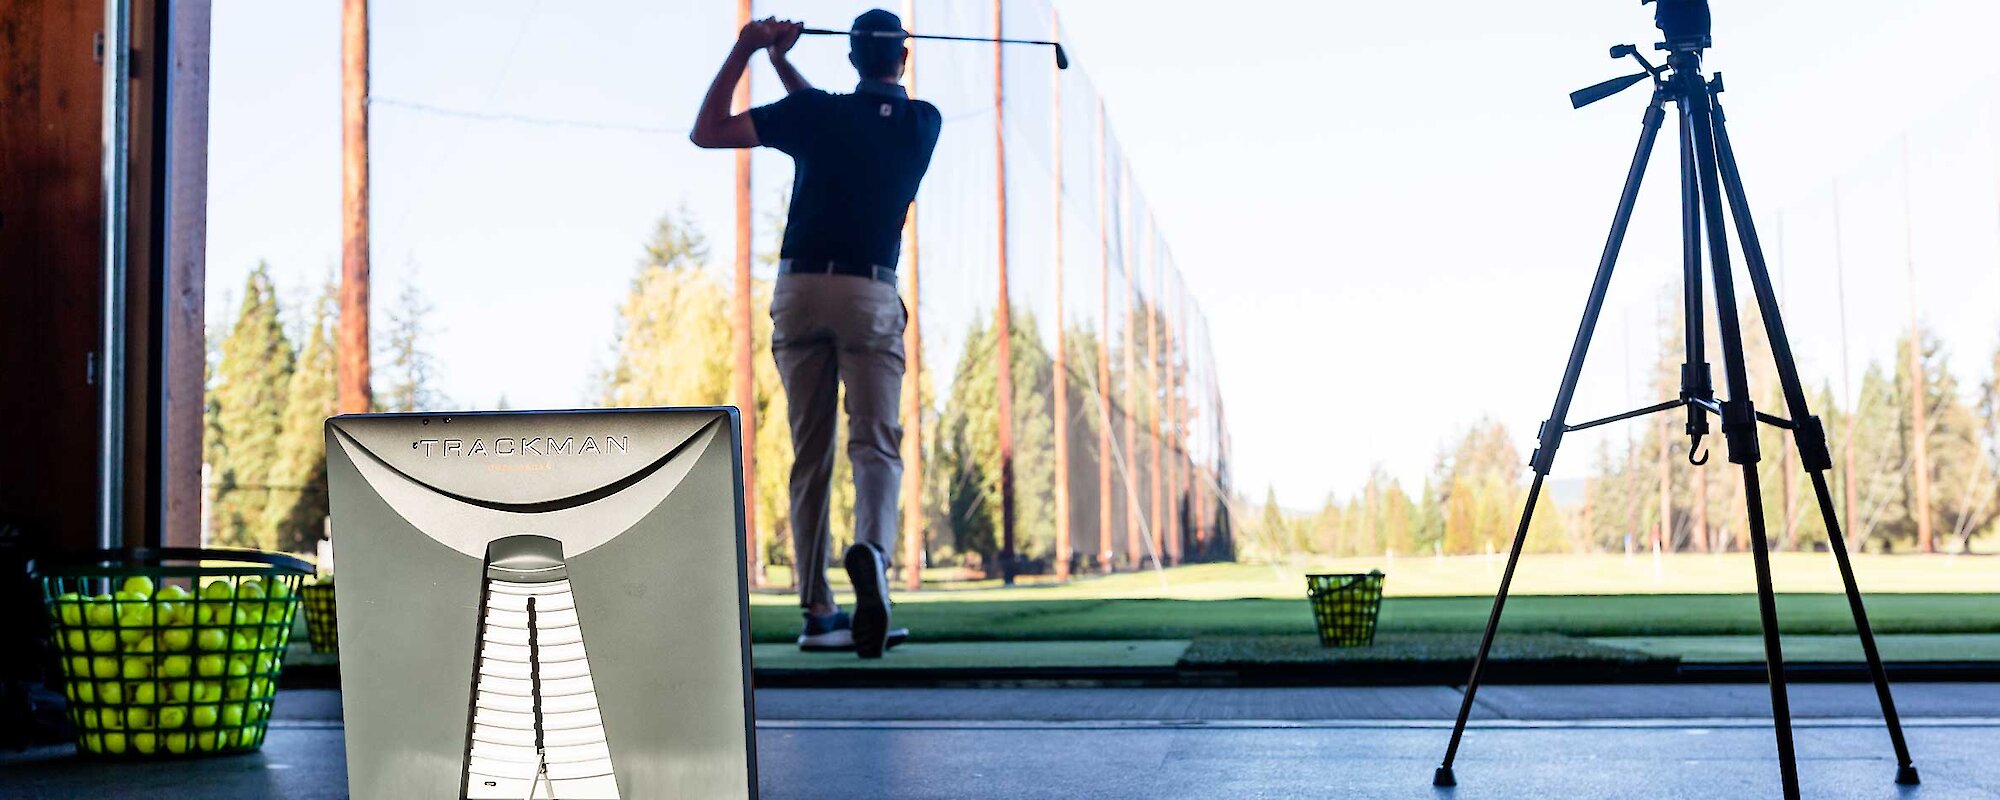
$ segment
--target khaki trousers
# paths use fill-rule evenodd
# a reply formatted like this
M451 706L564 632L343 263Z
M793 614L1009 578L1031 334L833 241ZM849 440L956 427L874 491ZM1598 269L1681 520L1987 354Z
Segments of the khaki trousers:
M848 427L847 451L852 468L855 493L855 542L877 545L886 558L893 558L898 527L898 496L901 477L899 403L905 364L902 336L908 316L894 285L863 277L817 274L784 274L777 279L770 310L773 323L772 351L787 398L794 456L790 479L791 522L797 580L802 607L835 602L824 573L830 557L830 496L835 457L838 388L844 384Z

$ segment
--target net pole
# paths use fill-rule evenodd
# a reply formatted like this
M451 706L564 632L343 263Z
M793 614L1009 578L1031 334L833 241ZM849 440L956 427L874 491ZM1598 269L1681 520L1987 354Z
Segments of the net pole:
M922 367L919 213L918 205L914 200L908 208L903 233L906 290L908 317L904 335L906 367L902 400L904 432L901 444L903 511L903 573L905 587L911 591L920 590L926 550L923 505L923 464L922 431L923 426ZM917 61L913 49L908 58L903 80L906 90L914 97L917 87ZM903 0L902 11L906 25L914 25L915 0Z
M1055 350L1052 361L1052 402L1054 418L1055 482L1054 490L1056 535L1055 570L1057 581L1069 580L1072 549L1069 444L1069 433L1067 357L1065 336L1063 202L1064 181L1062 107L1060 71L1051 69L1052 103L1052 207L1054 229ZM1060 40L1059 21L1052 5L1050 10L1052 39Z
M1096 105L1095 122L1095 170L1100 277L1099 335L1096 350L1098 418L1099 571L1108 574L1114 566L1113 530L1114 522L1112 467L1110 456L1112 445L1109 345L1110 335L1110 270L1107 179L1109 167L1106 158L1106 135L1104 121L1104 105L1100 97Z
M1124 345L1122 382L1124 387L1124 452L1136 456L1137 436L1137 418L1136 414L1137 390L1136 323L1137 319L1136 288L1132 266L1130 237L1121 238L1121 263L1124 279ZM1141 514L1135 485L1129 480L1125 499L1126 517L1126 556L1135 570L1142 567ZM1121 204L1121 232L1130 233L1131 181L1129 163L1121 160L1120 182Z
M743 544L748 585L755 587L761 585L763 570L758 531L755 452L756 446L757 416L755 402L753 347L751 320L752 292L752 163L750 149L734 150L735 238L734 287L731 328L733 355L733 397L741 418L741 455L743 482L745 536ZM736 85L732 104L734 113L742 113L751 106L751 73L747 69ZM739 30L753 19L753 0L737 0L737 25Z
M1004 45L997 42L993 46L994 85L993 94L996 185L996 226L997 303L995 312L997 423L1000 477L1002 545L1000 555L1000 570L1003 584L1012 585L1016 553L1015 530L1013 402L1011 350L1011 313L1008 258L1008 214L1005 134ZM993 26L995 39L1004 38L1002 0L993 0Z
M1159 247L1157 221L1149 212L1146 216L1146 261L1151 274L1152 290L1142 306L1146 316L1147 332L1147 367L1146 371L1150 433L1149 462L1149 492L1152 556L1157 564L1163 560L1164 546L1164 505L1162 493L1162 408L1160 326L1164 295L1164 260Z

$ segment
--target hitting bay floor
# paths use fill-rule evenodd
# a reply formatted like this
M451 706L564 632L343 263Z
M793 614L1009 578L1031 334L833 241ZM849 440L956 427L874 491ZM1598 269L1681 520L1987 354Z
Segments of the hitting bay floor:
M1778 794L1766 689L1756 684L1681 685L1493 686L1482 689L1458 765L1459 789L1435 790L1428 785L1461 695L1455 687L1248 689L1120 689L1084 688L859 690L819 689L759 691L761 788L765 798L1161 798L1301 797L1514 798L1540 797L1759 798ZM1844 798L2000 798L2000 684L1913 683L1897 686L1897 696L1925 786L1904 790L1891 783L1894 765L1870 687L1859 684L1799 684L1792 691L1805 796ZM264 753L222 759L111 765L81 762L64 746L0 755L0 798L345 798L339 695L330 689L285 691Z

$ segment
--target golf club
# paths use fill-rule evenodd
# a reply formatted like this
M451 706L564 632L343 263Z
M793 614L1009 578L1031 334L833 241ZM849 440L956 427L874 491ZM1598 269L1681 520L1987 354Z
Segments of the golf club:
M893 38L1019 44L1044 45L1054 48L1055 62L1058 69L1066 70L1068 66L1068 59L1060 43L1054 41L1001 38L914 34L902 31L854 31L805 28L800 33L814 35L869 36L879 38Z

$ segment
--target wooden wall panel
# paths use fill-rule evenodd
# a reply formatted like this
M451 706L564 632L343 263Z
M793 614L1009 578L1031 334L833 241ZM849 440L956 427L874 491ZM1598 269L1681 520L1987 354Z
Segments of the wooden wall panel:
M93 37L101 26L101 3L11 1L0 4L0 522L18 524L43 543L82 548L93 542L97 397L88 375L88 359L96 347L100 314L99 248L101 72L93 57Z

